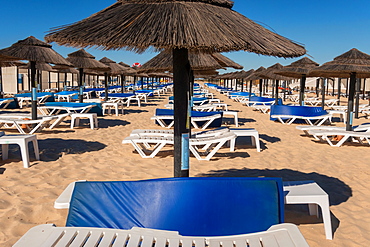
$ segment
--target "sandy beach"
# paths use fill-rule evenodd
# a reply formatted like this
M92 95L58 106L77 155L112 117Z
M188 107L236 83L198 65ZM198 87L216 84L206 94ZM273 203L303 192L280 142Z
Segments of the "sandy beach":
M55 209L53 205L54 201L69 183L78 180L94 180L98 181L119 180L134 180L167 177L173 176L173 153L168 149L152 159L142 159L132 146L120 143L134 129L160 128L150 119L156 108L163 108L170 94L153 97L143 107L131 106L125 109L125 115L99 117L99 129L91 130L87 126L74 129L69 129L69 121L65 122L58 128L51 130L47 129L38 134L41 161L36 161L31 153L31 167L27 169L23 167L18 148L14 145L11 146L8 160L0 161L0 246L11 246L30 228L39 224L52 223L58 226L64 226L67 214L67 209ZM284 181L305 180L314 180L329 194L334 232L334 240L326 240L322 220L314 216L309 216L306 205L290 205L286 207L286 222L296 223L311 247L334 246L370 246L370 185L368 181L370 177L370 147L365 145L350 145L346 144L339 148L315 141L312 137L303 136L303 132L296 129L297 124L285 125L269 120L269 115L255 111L211 90L221 100L229 105L229 110L238 111L240 128L254 128L259 131L262 151L258 152L251 146L248 138L238 138L235 153L224 147L209 161L198 161L195 157L190 157L190 176L225 176L248 177L259 176L282 177ZM355 125L370 121L361 115L360 119L353 120ZM234 127L230 118L226 120L229 126ZM335 126L345 126L336 119ZM5 133L17 133L6 129ZM346 102L346 98L342 98L342 104Z

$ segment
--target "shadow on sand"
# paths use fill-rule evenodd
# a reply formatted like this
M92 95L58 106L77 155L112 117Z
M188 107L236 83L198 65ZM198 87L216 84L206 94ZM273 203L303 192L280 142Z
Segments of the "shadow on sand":
M278 170L270 169L252 169L244 168L242 169L230 169L209 171L208 173L198 174L197 177L281 177L283 181L300 181L311 180L316 182L329 196L329 202L331 206L338 205L347 201L352 195L352 189L342 181L334 177L331 177L314 172L310 173L306 173L288 169L282 169ZM322 223L322 219L319 219L315 216L308 216L308 209L307 205L285 205L286 216L285 217L286 221L296 224L311 224ZM340 220L331 213L333 232L339 227Z

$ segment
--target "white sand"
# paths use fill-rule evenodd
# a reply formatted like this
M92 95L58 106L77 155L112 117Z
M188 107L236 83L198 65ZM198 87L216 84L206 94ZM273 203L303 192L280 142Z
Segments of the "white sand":
M37 224L53 223L59 226L64 226L68 210L58 210L53 208L53 202L70 182L78 180L132 180L156 178L173 176L173 155L171 151L162 152L153 159L143 159L136 153L131 145L124 145L120 143L132 130L140 128L160 128L148 119L154 114L154 110L166 103L168 95L152 99L146 107L130 107L124 116L108 116L99 119L100 130L92 130L87 127L71 130L66 122L62 127L54 130L46 130L38 134L41 157L41 161L34 161L34 155L31 156L33 161L29 169L23 168L18 149L15 145L10 150L10 159L0 162L0 246L11 246L29 229ZM312 137L302 136L303 132L296 130L296 124L289 126L270 121L268 116L232 101L221 95L217 95L221 100L230 105L230 110L238 110L241 127L256 128L259 132L263 150L259 153L249 145L249 139L238 139L236 152L232 153L225 147L210 161L198 161L192 156L190 176L277 176L287 180L314 180L330 195L332 218L335 231L333 241L326 240L322 220L308 214L306 206L290 205L286 207L286 221L297 224L310 246L370 246L370 182L370 146L346 145L339 148L331 147L325 143L316 143ZM355 124L370 122L362 117L355 120Z

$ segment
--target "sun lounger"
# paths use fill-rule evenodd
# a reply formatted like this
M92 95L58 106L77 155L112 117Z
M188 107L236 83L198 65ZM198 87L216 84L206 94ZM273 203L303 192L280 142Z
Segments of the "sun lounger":
M2 108L6 108L8 107L10 103L14 101L14 98L1 98L0 101L0 107Z
M39 116L37 120L32 120L30 115L28 114L24 115L20 114L0 114L0 127L9 128L14 128L14 127L22 134L32 134L43 129L44 128L51 125L51 121L55 120L59 117L53 116Z
M91 109L97 105L97 103L87 103L67 102L48 102L43 106L38 107L38 110L44 115L54 115L58 114L63 111L67 113L86 113L90 111Z
M308 130L309 134L313 135L318 138L322 141L326 141L330 146L339 147L345 142L350 140L360 142L358 143L365 144L365 140L370 146L370 133L368 132L351 131L341 130ZM340 140L335 140L331 138L336 137L337 137L340 136ZM337 141L336 145L335 143L334 145L333 141Z
M198 138L189 138L189 148L193 155L199 160L210 160L219 149L227 142L235 138L235 133L228 132L215 136L210 136ZM167 145L174 145L174 139L173 135L159 136L155 136L151 135L143 136L129 135L131 136L125 138L122 142L124 144L130 143L143 158L154 158L163 147ZM203 152L206 155L202 155Z
M292 124L296 120L300 119L304 120L307 124L311 125L315 125L319 126L323 124L324 122L329 121L331 122L332 115L327 112L320 107L297 106L283 105L272 105L270 111L270 119L274 121L277 119L283 124Z
M295 224L283 223L284 224L273 225L266 231L254 233L229 236L211 237L193 237L181 236L177 231L168 231L134 227L130 230L97 228L77 227L56 227L51 224L41 225L31 228L13 247L37 247L41 246L48 247L57 246L61 247L74 246L94 246L105 247L116 246L125 246L148 247L152 246L159 247L165 247L169 246L174 247L227 247L231 246L240 247L245 247L245 242L250 247L269 247L280 246L303 247L308 247L307 243Z
M76 182L72 195L66 226L71 227L92 227L130 229L135 226L165 230L179 231L181 235L194 236L218 236L242 234L263 231L276 224L283 223L284 217L284 196L281 178L249 178L197 177L195 178L169 178L138 181Z
M198 128L205 129L208 127L220 127L222 122L222 117L223 113L221 112L202 112L192 111L191 114L191 123L194 128ZM169 109L156 109L156 111L155 116L151 117L151 120L155 120L161 127L171 128L173 126L174 122L174 115L173 110Z
M312 130L320 130L324 131L329 130L340 130L338 131L346 130L346 127L328 126L296 126L297 129L304 131L304 132L306 135L310 135L309 131L310 132ZM353 127L353 131L368 132L370 132L370 123L366 123L356 126ZM318 139L315 135L314 137L317 139Z
M32 97L31 93L25 93L23 94L16 94L15 97L18 101L19 107L22 108L25 103L26 107L32 101ZM42 103L46 102L46 100L50 97L54 95L52 93L44 92L42 93L37 93L37 100L38 104L42 104Z
M136 101L139 107L141 107L141 103L140 98L138 95L131 93L109 93L108 96L108 101L111 102L116 102L124 104L126 104L128 108L129 107L132 101ZM105 97L105 93L101 93L99 97L102 99L106 98Z
M71 102L71 101L73 97L73 96L77 96L80 93L77 91L62 91L57 93L53 94L56 96L57 96L57 101L64 101Z

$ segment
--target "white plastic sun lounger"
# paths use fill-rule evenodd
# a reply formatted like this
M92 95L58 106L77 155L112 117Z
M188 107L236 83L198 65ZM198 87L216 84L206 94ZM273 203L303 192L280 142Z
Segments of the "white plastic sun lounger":
M215 120L219 118L221 118L221 114L215 114L213 115L201 117L191 117L191 123L194 128L201 129L205 129ZM170 128L174 125L174 116L172 115L157 115L159 116L155 116L151 117L151 120L155 120L161 127ZM204 122L205 120L205 123L201 126L198 125L198 122ZM166 124L165 120L172 120L168 125Z
M189 149L198 160L210 160L213 156L226 142L232 140L237 136L233 133L229 132L224 132L226 133L215 136L199 138L189 138ZM174 139L173 135L169 136L130 136L125 138L122 142L124 144L131 143L142 158L154 158L163 147L167 145L174 145ZM200 152L202 149L205 153L205 157L204 155L203 158ZM150 147L153 150L149 150Z
M311 135L309 132L313 130L318 130L325 131L329 130L332 131L336 130L341 131L345 131L346 128L344 127L330 126L297 126L295 127L299 130L305 131L303 132L307 135ZM353 127L353 131L370 132L370 123L366 123L356 126ZM316 139L320 139L318 137L314 136Z
M47 116L41 117L35 120L28 119L26 116L26 118L22 116L3 116L1 117L0 118L0 127L10 128L14 128L14 127L22 134L32 134L38 131L39 131L45 127L50 126L50 122L58 117L54 116Z
M349 131L343 130L310 130L308 133L317 137L322 141L327 141L330 146L339 147L345 142L350 139L351 140L355 140L362 144L364 144L364 140L365 141L370 145L370 133L368 132ZM335 137L336 136L342 136L342 138L335 145L331 137Z
M0 101L0 106L4 105L3 106L2 108L7 108L12 101L13 103L14 99L12 98L7 98L9 99L6 98L2 99Z
M22 238L18 240L14 247L37 247L41 246L46 247L59 246L57 247L78 246L93 246L106 247L110 246L137 247L207 247L228 247L232 246L237 247L275 247L279 246L290 247L308 247L307 243L295 224L284 223L271 226L267 231L245 234L228 236L208 237L193 237L181 236L178 232L134 227L130 230L98 228L78 227L56 227L50 224L39 225L30 229Z

